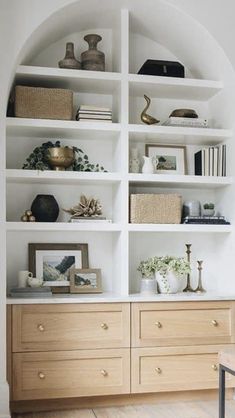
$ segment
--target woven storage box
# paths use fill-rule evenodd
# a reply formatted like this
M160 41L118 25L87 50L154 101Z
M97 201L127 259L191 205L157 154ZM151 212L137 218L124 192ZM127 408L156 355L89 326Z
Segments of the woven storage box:
M69 90L65 89L58 89L35 87L19 86L15 86L15 116L25 118L48 119L71 120L73 115L73 92Z
M130 197L130 223L143 223L166 224L181 224L181 217L182 199L180 195L176 194L132 194Z

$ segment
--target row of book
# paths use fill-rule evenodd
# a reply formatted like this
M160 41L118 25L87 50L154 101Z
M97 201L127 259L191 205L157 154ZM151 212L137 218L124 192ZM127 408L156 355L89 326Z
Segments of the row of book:
M224 216L186 216L186 217L182 219L182 223L185 224L203 224L224 225L228 225L231 223L227 221L226 220Z
M184 127L203 128L207 128L208 126L208 121L207 119L199 118L178 117L172 117L174 116L170 117L165 121L163 123L164 126L171 126L180 127L180 126Z
M205 148L199 151L194 155L195 169L195 175L208 176L226 176L226 145L217 146Z
M78 110L76 116L76 120L79 121L86 121L93 122L91 121L98 122L112 122L112 110L109 108L104 108L95 106L81 105Z
M10 296L16 298L38 298L42 297L43 298L52 296L51 288L47 286L42 286L44 287L32 287L16 288L12 288L10 291Z

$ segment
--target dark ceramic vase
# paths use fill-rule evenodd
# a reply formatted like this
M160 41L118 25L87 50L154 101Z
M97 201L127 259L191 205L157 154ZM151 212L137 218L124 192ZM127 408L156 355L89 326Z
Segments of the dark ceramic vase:
M82 68L84 70L101 71L105 71L105 54L97 49L97 45L102 39L103 38L99 35L95 34L89 34L84 37L84 39L89 45L89 49L81 54Z
M57 220L59 213L59 207L57 202L53 195L37 195L33 202L32 201L31 210L36 219L36 222L54 222Z

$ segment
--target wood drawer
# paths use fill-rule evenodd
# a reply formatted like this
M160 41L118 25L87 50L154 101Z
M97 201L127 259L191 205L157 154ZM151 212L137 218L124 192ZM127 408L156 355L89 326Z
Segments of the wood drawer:
M42 353L17 353L13 354L13 400L48 399L56 398L75 397L130 393L130 350L126 349L103 349L101 350L86 350L66 352Z
M218 368L218 352L222 346L208 346L203 347L199 346L195 348L191 347L174 348L150 348L132 349L132 364L131 362L132 378L131 382L132 393L156 392L188 390L211 389L218 388L218 381L219 377ZM235 387L235 378L227 373L227 387Z
M235 314L234 316L234 302L203 302L169 303L140 303L132 304L132 318L133 322L132 333L132 347L165 346L185 345L206 344L216 344L233 343L235 334L234 327Z
M50 351L82 349L105 348L114 348L129 347L130 343L130 304L79 304L67 305L63 304L53 305L14 305L12 319L13 332L12 334L13 352L32 351Z

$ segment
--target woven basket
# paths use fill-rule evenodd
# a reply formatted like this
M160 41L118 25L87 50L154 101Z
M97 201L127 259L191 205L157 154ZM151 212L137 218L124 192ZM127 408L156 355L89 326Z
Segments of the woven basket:
M69 90L65 89L58 89L35 87L19 86L15 86L15 116L25 118L48 119L71 120L73 116L73 92Z
M180 195L176 194L132 194L130 197L130 223L142 223L165 224L181 224L181 217L182 199Z

